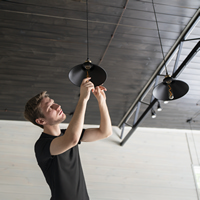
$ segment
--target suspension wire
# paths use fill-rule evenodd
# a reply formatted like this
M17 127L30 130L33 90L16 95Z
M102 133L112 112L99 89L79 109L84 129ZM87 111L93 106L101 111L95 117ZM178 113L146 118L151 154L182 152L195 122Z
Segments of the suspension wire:
M200 164L200 163L197 151L196 144L194 139L193 130L191 125L191 121L189 124L190 124L191 134L192 132L192 137L194 145L196 155L198 162L199 166Z
M86 0L86 12L87 26L87 60L89 60L89 39L88 26L88 0Z
M168 75L167 66L166 68L166 63L163 50L161 39L160 33L158 25L157 16L156 15L155 8L153 0L152 0L152 4L154 12L156 23L158 34L161 48L163 58L164 62L165 69L166 71L166 75Z
M107 52L108 48L109 48L112 41L119 26L120 24L121 26L120 22L123 16L128 4L129 0L126 0L126 2L123 8L123 10L116 25L114 30L112 34L111 35L110 41L109 41L105 50L101 58L100 59L99 63L97 64L100 65L104 58Z
M198 111L194 114L192 118L194 119L195 118L200 115L200 110Z
M192 119L195 118L200 115L200 110L198 111L193 115ZM200 100L195 104L198 106L200 101Z

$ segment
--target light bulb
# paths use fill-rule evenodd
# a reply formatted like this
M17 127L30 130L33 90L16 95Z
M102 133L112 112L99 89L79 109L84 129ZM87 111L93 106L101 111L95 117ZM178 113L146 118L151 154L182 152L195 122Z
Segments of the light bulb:
M152 108L151 112L152 118L156 118L156 114L154 110Z
M167 83L168 87L168 91L169 99L174 99L174 97L172 89L169 83L168 85Z
M162 109L160 105L160 104L159 100L157 106L157 111L162 111Z
M157 111L162 111L162 108L160 106L158 109L157 107Z

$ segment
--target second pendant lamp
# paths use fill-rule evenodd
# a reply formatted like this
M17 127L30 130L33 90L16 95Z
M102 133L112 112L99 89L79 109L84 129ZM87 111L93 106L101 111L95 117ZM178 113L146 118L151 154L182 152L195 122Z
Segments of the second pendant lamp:
M94 84L95 87L103 84L105 81L107 77L106 71L104 69L97 65L93 64L89 58L89 47L88 24L88 0L86 0L86 6L87 24L87 58L85 62L74 67L70 70L69 74L69 78L72 83L80 87L81 84L83 79L89 77L91 77L90 81Z
M174 100L180 98L185 95L188 91L189 90L189 86L184 82L179 80L173 80L171 77L167 76L167 77L163 79L163 82L159 84L155 87L153 91L153 95L156 99L161 100L167 101Z
M152 0L152 4L154 12L157 28L159 39L163 57L166 73L166 75L162 83L158 84L154 89L153 91L153 95L156 99L161 100L167 101L174 100L180 98L185 95L188 91L189 90L189 86L185 82L178 80L173 79L168 73L164 56L161 40L156 14L154 5L153 0Z

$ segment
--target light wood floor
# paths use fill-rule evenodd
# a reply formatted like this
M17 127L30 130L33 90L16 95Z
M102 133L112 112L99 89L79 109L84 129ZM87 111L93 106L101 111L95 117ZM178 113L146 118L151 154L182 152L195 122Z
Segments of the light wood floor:
M113 127L113 135L107 139L91 143L83 143L79 146L83 168L90 198L92 200L198 200L192 168L192 164L199 165L198 156L200 153L200 132L194 130L192 135L190 130L176 130L139 128L123 147L119 146L120 139L119 138L120 131L117 127ZM33 147L42 130L28 122L0 121L0 200L50 200L50 191L36 162L34 155ZM65 124L61 124L62 129L68 126ZM187 133L189 144L189 149L186 137ZM191 150L192 161L190 156Z

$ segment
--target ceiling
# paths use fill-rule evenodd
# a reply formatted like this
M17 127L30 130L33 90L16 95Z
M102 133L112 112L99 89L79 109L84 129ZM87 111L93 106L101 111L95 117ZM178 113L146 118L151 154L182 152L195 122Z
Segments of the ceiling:
M0 1L0 102L0 120L24 120L23 115L24 106L28 99L42 91L47 91L54 100L61 105L65 113L73 112L79 97L79 88L71 83L68 78L68 73L72 67L84 62L87 58L86 39L86 5L84 0L47 0L42 1L36 0L17 0L7 1ZM151 0L89 0L89 56L93 63L99 65L106 70L108 76L104 85L107 89L107 101L113 125L117 125L135 100L163 59ZM178 78L188 83L190 90L183 98L165 104L161 103L163 110L157 114L157 118L153 119L149 113L139 126L147 127L187 129L191 127L185 120L192 118L192 126L194 130L200 128L200 119L198 115L200 100L200 71L199 66L200 54L197 54ZM166 55L169 51L200 6L200 0L154 0L164 54ZM99 124L100 117L96 100L92 95L87 108L85 123L90 124ZM179 62L180 64L199 40L193 40L184 43ZM200 38L200 22L191 34L189 38ZM172 73L176 56L168 65L168 73ZM151 89L143 101L150 103L152 94ZM146 109L146 105L141 105L140 115ZM64 122L69 123L71 118L70 114ZM132 123L131 117L128 123Z

